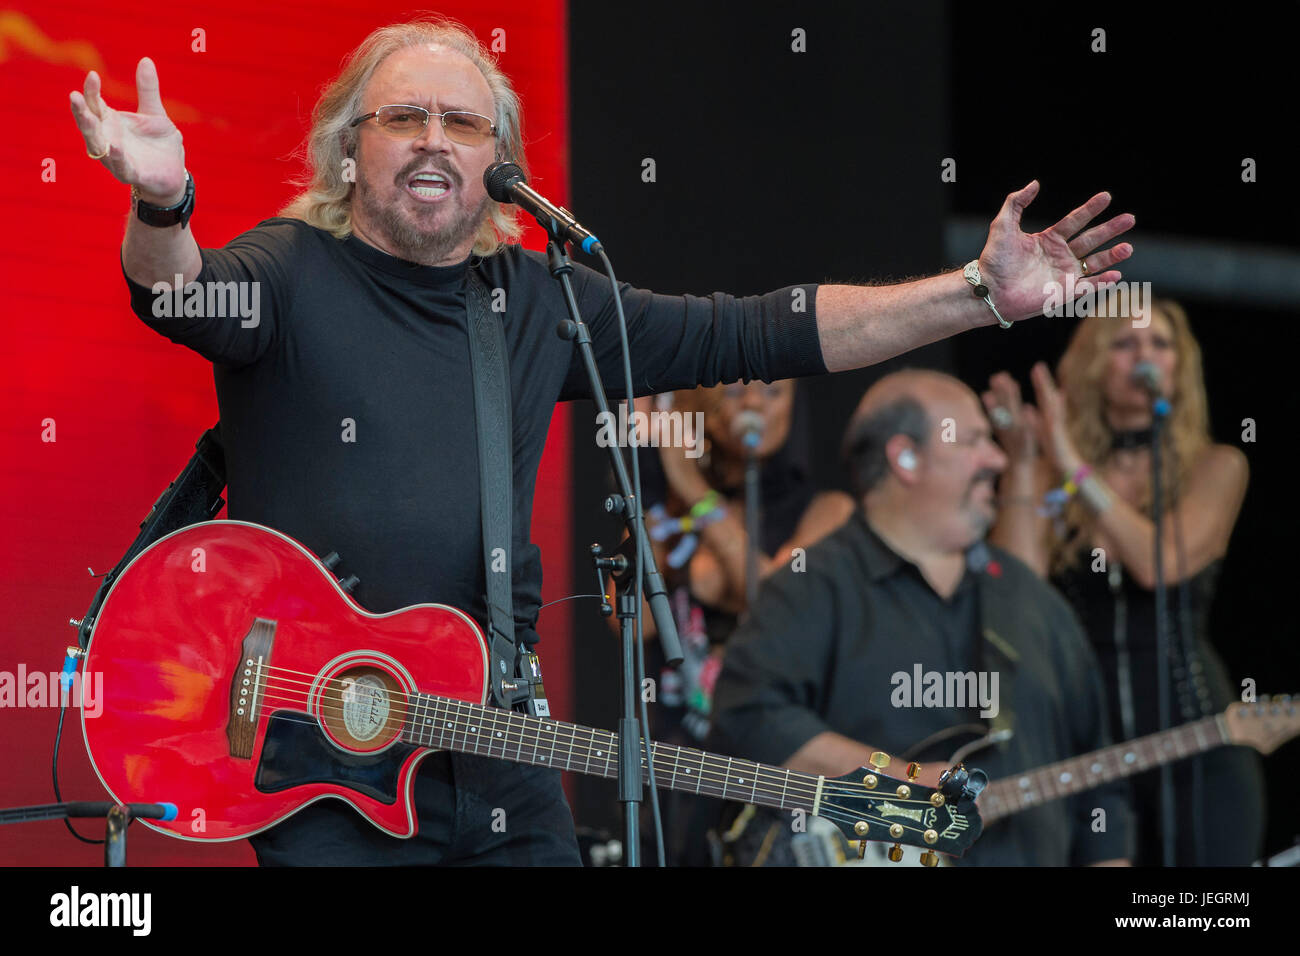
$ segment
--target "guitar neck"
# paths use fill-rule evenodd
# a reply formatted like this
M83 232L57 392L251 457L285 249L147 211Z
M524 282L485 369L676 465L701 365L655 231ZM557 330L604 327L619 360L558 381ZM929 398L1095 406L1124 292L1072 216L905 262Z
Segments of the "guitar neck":
M1220 714L1020 774L991 782L979 797L980 812L986 824L1045 802L1059 799L1230 743L1224 716Z
M406 742L427 748L449 750L606 778L618 777L620 749L617 733L433 695L412 695L402 737ZM674 745L649 742L657 787L787 810L801 809L813 815L817 812L823 777ZM648 782L649 773L644 753L639 760L643 782Z

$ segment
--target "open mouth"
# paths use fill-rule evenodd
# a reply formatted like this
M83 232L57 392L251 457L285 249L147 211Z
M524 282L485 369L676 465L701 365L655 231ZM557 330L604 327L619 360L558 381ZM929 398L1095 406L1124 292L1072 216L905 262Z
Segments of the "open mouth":
M449 179L444 175L433 172L422 172L415 175L408 180L407 186L409 191L423 200L435 200L442 199L450 193L452 187Z

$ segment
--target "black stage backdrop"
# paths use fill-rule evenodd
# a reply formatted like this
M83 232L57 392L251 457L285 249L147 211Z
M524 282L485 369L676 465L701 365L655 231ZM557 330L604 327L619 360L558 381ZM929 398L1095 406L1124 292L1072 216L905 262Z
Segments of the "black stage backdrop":
M1281 25L1211 16L1187 25L1173 6L1169 17L933 3L706 8L701 4L659 3L620 7L578 0L570 3L571 193L578 216L601 236L623 281L664 292L751 294L805 281L882 282L935 273L972 259L1005 195L1037 177L1043 187L1025 223L1037 230L1102 188L1139 219L1126 280L1164 275L1154 254L1142 260L1143 236L1272 247L1296 255L1297 166L1277 144L1292 86ZM1251 462L1251 484L1225 568L1213 617L1215 639L1234 679L1254 678L1261 693L1300 690L1288 551L1297 530L1286 488L1295 486L1293 423L1298 407L1287 378L1297 342L1295 301L1242 305L1240 295L1181 294L1204 352L1214 436L1242 447ZM1059 359L1074 321L1039 319L1009 330L980 329L869 370L808 380L804 394L816 476L824 485L845 486L837 451L845 419L866 387L885 370L903 365L940 367L982 390L993 370L1008 369L1026 386L1033 361ZM580 591L594 581L586 545L616 542L620 529L599 510L609 484L606 452L592 443L594 407L573 405L574 580ZM589 600L575 608L575 719L612 729L619 710L616 642ZM1289 847L1297 832L1285 811L1300 745L1293 742L1266 760L1272 811L1266 850ZM620 831L614 784L580 777L574 809L579 825ZM1256 421L1257 441L1242 444L1242 419ZM1242 182L1242 161L1256 160L1258 181ZM940 176L948 158L955 160L955 182ZM1097 29L1105 30L1106 52L1094 51ZM646 159L654 160L654 182L643 180ZM1196 262L1194 269L1218 268L1215 257Z

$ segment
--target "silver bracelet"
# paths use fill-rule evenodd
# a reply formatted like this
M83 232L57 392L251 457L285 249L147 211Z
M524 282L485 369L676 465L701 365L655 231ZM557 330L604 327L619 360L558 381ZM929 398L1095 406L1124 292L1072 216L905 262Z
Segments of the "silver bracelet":
M1012 327L1012 323L1003 318L994 304L988 289L982 282L978 258L967 264L963 270L964 277L968 283L972 285L975 296L982 299L993 312L998 322L1003 329L1008 329Z

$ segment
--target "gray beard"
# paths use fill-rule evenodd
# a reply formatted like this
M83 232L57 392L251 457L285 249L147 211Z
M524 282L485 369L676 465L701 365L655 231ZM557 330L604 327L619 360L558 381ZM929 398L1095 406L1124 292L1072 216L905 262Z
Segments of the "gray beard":
M401 259L428 265L438 264L453 254L456 249L476 234L487 213L491 197L485 197L478 209L471 213L460 211L446 229L430 232L422 231L402 215L396 204L383 203L376 200L374 192L359 179L353 197L369 221Z

